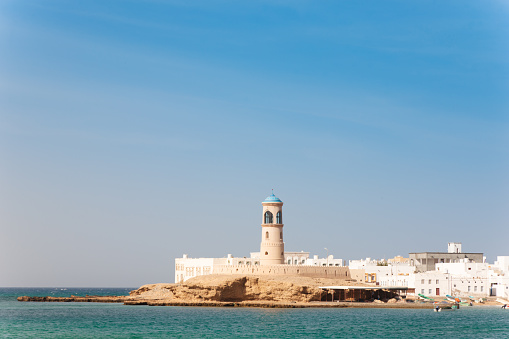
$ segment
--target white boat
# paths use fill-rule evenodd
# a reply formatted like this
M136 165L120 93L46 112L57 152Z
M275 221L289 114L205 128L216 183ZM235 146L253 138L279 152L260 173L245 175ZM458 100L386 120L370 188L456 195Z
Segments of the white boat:
M505 299L501 298L497 298L496 301L502 303L500 304L504 304L509 305L509 301Z

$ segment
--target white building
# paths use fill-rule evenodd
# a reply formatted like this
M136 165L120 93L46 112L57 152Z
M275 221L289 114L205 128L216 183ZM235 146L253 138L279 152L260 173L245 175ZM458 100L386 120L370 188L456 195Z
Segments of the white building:
M366 267L367 266L376 266L378 265L380 261L370 258L365 258L367 259L353 260L349 260L349 267L352 269L362 269Z
M443 296L451 294L450 285L450 275L440 272L432 271L427 272L417 273L412 275L413 281L412 285L415 289L415 294L422 294L428 296Z
M214 266L222 265L226 265L230 262L233 262L244 258L234 258L230 255L226 258L189 258L187 254L184 254L182 258L175 258L175 283L180 283L185 281L193 277L204 275L212 274L214 270Z
M468 258L458 263L440 263L436 264L436 270L424 272L410 273L399 272L396 274L383 274L383 272L379 272L376 278L376 282L382 286L407 286L410 290L415 288L415 294L421 294L432 297L449 295L466 298L471 297L477 298L493 296L509 299L509 256L501 257L499 256L493 265L486 263L473 263ZM370 266L364 266L367 277L373 271Z
M405 273L400 273L396 275L382 275L378 277L376 283L381 286L385 286L392 287L398 286L409 287L409 291L406 293L411 295L414 292L411 290L415 288L415 274L411 273L403 274Z
M500 297L509 300L509 256L498 256L496 261L494 263L490 268L489 277L489 281L490 295Z
M494 263L492 267L495 269L500 271L500 273L504 273L509 274L509 256L497 256L497 260Z
M409 286L408 276L415 272L415 266L411 266L406 262L388 263L388 261L382 260L376 260L369 258L358 260L349 260L349 269L364 269L365 273L365 282L376 283L385 286Z
M467 256L453 260L435 260L432 270L421 272L416 271L417 266L403 265L396 265L378 266L385 265L385 261L379 261L368 258L364 260L351 260L350 269L361 268L365 270L366 282L374 282L381 286L405 286L409 288L409 295L415 288L415 293L433 297L451 295L459 297L472 297L476 298L494 296L509 298L509 256L499 256L493 265L486 263L485 258L480 262L475 262ZM462 253L461 243L448 243L448 254L457 255Z
M221 265L234 266L247 266L251 265L256 266L260 265L260 252L251 252L249 258L243 257L233 257L230 253L224 258L191 258L185 253L182 258L175 258L175 283L180 283L197 276L205 275L214 273L214 268ZM309 259L309 252L300 251L302 252L284 252L285 264L293 266L326 266L343 267L343 259L334 259L333 254L326 258L320 258L316 255Z
M343 259L335 259L333 255L331 254L332 255L328 255L328 257L324 258L319 258L318 255L314 255L313 258L308 258L306 261L305 265L312 266L333 266L337 267L339 266L343 266Z
M477 298L491 296L491 283L495 280L491 276L489 264L485 263L472 263L467 261L459 263L442 263L436 264L436 270L411 274L406 277L399 277L395 278L391 277L382 278L381 285L385 285L402 284L406 283L409 288L415 288L415 294L423 294L430 297L451 295L459 297L472 297ZM494 283L502 287L503 279Z

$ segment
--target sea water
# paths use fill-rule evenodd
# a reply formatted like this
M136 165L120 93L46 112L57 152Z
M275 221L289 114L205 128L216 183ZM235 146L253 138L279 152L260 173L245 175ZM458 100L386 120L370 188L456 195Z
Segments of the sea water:
M15 297L25 295L35 296L106 295L126 295L130 289L78 289L74 288L36 289L12 289L0 289L0 337L13 338L95 338L99 337L118 338L165 338L169 337L192 338L405 338L424 338L451 337L458 338L509 338L509 312L496 306L488 307L478 306L466 307L453 311L434 312L430 309L366 309L346 308L324 309L277 309L210 307L172 307L126 306L121 304L77 303L60 302L56 303L18 302Z

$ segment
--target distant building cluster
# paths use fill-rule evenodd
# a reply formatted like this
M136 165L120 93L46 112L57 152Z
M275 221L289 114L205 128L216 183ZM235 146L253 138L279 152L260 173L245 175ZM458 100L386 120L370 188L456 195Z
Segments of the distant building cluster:
M310 258L310 252L288 252L284 250L282 212L283 202L273 194L262 201L262 230L260 252L251 252L249 257L235 257L230 254L223 258L190 258L185 254L180 258L175 258L175 282L180 283L197 276L212 274L263 274L296 275L362 280L367 284L384 288L400 288L405 290L408 295L444 296L449 295L479 298L493 296L509 299L509 256L498 256L496 261L492 264L487 263L483 253L473 253L463 252L461 243L454 242L448 243L448 252L432 252L410 253L408 258L397 256L391 259L378 260L370 258L349 261L346 267L342 259L335 259L333 254L321 259L316 255Z
M479 298L493 296L509 299L509 256L499 256L493 264L487 263L482 253L464 253L461 249L461 243L448 243L448 252L434 252L410 253L407 264L398 264L390 263L386 266L379 266L373 263L363 266L365 273L365 280L383 286L408 286L408 293L420 294L433 297L450 295Z

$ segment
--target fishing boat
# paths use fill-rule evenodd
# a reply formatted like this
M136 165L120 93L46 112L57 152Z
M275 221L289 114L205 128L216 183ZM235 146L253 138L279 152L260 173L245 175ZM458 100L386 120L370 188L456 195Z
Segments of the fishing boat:
M446 295L447 300L451 301L449 302L459 303L462 301L458 298L450 295Z
M433 304L435 313L436 312L440 312L443 310L454 310L459 309L460 306L459 303L453 303L445 301L441 301L443 302L434 302Z
M418 294L418 295L420 298L425 300L426 301L433 301L435 300L422 294Z

